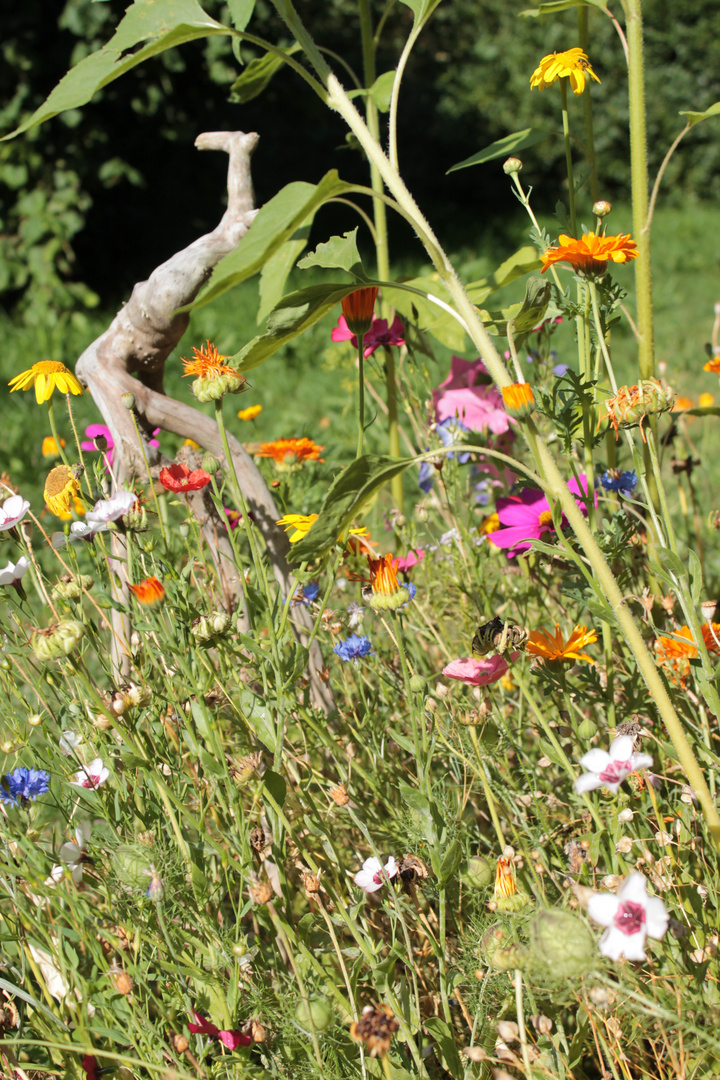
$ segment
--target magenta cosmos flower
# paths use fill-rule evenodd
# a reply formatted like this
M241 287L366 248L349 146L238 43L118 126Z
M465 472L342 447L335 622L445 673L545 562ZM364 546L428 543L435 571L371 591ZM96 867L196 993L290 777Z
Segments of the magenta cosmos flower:
M452 356L450 375L432 392L437 423L449 418L456 418L473 431L483 431L487 429L498 435L508 431L512 421L504 408L501 395L490 380L485 366L481 360L468 361Z
M405 573L420 562L424 557L424 551L419 548L415 549L411 549L407 555L402 557L395 557L394 562L395 570Z
M85 434L88 440L81 442L81 449L90 452L98 451L93 440L99 437L103 437L107 440L108 446L105 452L108 465L112 467L114 455L114 441L110 430L106 425L100 424L90 424L85 429ZM160 445L158 440L153 437L149 442L148 445L156 448ZM151 433L155 436L159 434L161 428L157 428Z
M380 345L399 346L404 345L404 324L397 315L389 327L387 320L374 317L370 330L364 336L364 357L369 357ZM338 342L349 340L357 348L357 338L349 329L345 318L342 314L338 319L338 324L331 332L331 341Z
M238 1047L250 1045L252 1041L250 1034L246 1035L238 1030L221 1030L193 1009L194 1023L188 1023L188 1029L191 1033L195 1033L218 1039L231 1051L235 1051Z
M484 686L498 681L508 672L509 666L506 660L501 655L486 659L460 658L453 661L444 668L442 674L446 677L460 681L473 686ZM516 652L510 656L514 661L520 654Z
M553 530L552 514L547 500L541 491L527 488L517 494L498 499L496 505L496 509L502 528L488 534L488 540L497 547L508 550L508 557L512 557L522 551L530 549L532 539L538 539L545 533ZM568 483L568 489L579 498L575 499L586 516L585 497L587 493L587 478L581 474L582 493L577 481L573 478ZM568 525L563 514L561 521L562 528ZM597 493L595 493L595 505L597 505Z

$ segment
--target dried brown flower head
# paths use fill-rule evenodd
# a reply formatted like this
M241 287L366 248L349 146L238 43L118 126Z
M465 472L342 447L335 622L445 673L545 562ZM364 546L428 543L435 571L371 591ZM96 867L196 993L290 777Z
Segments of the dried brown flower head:
M254 903L260 905L269 903L273 896L273 891L271 885L266 881L261 881L250 884L249 888L249 894Z
M18 1027L20 1023L20 1017L17 1008L12 1000L5 1000L0 1007L0 1031L6 1031Z
M407 854L400 859L398 866L399 875L403 883L409 885L416 884L419 880L423 880L427 878L429 872L427 867L420 859L413 855Z
M270 839L268 835L262 827L257 827L251 830L249 839L253 849L259 852L266 848L269 845Z
M332 800L339 806L346 806L350 799L347 788L342 784L338 784L331 789L329 793Z
M380 1003L376 1005L369 1005L364 1008L361 1018L350 1025L350 1035L355 1041L364 1043L370 1057L376 1057L389 1051L393 1036L399 1029L399 1023L395 1017L393 1011L386 1005Z

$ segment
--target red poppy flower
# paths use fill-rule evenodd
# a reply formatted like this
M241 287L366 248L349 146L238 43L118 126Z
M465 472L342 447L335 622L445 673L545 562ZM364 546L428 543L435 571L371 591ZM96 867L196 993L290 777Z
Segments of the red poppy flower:
M195 1023L188 1023L188 1030L192 1033L197 1033L219 1039L229 1050L234 1051L240 1046L250 1045L252 1041L251 1035L245 1035L238 1031L221 1030L199 1014L193 1008L193 1014L195 1018Z
M177 493L195 491L202 489L211 481L211 476L203 469L190 470L187 465L177 463L161 470L159 474L159 481L165 489Z

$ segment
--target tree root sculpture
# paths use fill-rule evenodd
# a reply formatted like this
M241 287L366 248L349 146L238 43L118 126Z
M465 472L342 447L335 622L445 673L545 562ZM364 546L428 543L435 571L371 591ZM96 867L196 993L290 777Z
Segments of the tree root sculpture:
M226 462L217 423L195 408L163 394L164 363L187 329L190 316L177 310L192 302L219 260L235 248L247 232L255 215L250 160L259 138L256 133L214 132L199 135L195 144L198 149L222 150L228 153L228 206L218 226L158 266L146 281L136 284L129 300L116 315L108 329L83 352L76 365L77 378L87 387L113 436L117 480L146 475L145 459L156 461L147 445L150 432L156 427L193 440L216 456L224 468L233 467L254 519L263 534L273 573L284 594L295 588L287 560L289 545L285 535L276 524L279 514L273 498L256 465L236 439L229 435L232 463ZM312 700L328 714L334 707L332 695L320 676L324 665L317 641L310 648L309 671ZM113 643L116 666L121 672L129 667L129 622L119 613L115 613ZM218 570L227 562L225 541L215 543L219 533L207 519L203 528ZM242 603L242 586L237 574L220 573L221 583L231 603ZM308 613L298 607L295 620L300 638L310 624ZM118 537L112 551L116 573L123 564L122 538ZM124 394L133 394L134 406L129 410L121 401ZM127 600L127 587L121 576L118 588Z

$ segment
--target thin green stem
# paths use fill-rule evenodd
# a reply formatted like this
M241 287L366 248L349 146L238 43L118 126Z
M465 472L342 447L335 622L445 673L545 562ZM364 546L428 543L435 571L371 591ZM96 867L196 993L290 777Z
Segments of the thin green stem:
M70 463L59 436L55 418L53 396L47 399L48 418L53 438L54 438L57 450L64 464L69 468Z
M357 409L357 440L356 459L359 459L363 453L364 432L365 428L364 420L365 410L364 353L364 334L357 334L358 346L358 386Z
M561 78L560 83L563 131L567 174L568 178L569 206L572 236L577 238L577 223L575 201L575 192L571 142L567 101L567 88L568 82L567 78Z

